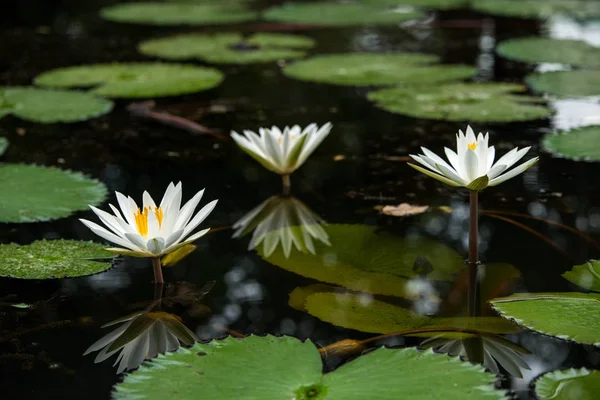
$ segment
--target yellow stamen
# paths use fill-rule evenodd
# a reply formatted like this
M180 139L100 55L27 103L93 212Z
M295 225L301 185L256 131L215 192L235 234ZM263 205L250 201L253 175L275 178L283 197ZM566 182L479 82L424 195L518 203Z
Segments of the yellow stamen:
M278 143L281 144L283 139L283 135L282 137L278 138ZM290 135L290 140L294 140L294 135Z
M473 151L475 151L477 147L477 142L474 142L470 144L467 144L468 148Z
M134 218L138 232L142 236L147 238L148 231L148 218L149 212L153 211L155 215L158 222L159 228L161 227L164 213L160 207L146 207L142 210L138 209L134 214Z

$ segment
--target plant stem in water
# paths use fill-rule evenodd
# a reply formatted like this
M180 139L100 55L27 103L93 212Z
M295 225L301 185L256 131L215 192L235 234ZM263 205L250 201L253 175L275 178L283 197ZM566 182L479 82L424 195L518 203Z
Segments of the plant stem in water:
M468 262L469 274L468 297L468 304L469 316L473 317L481 315L481 308L479 302L479 291L478 272L479 268L478 247L478 191L470 191L470 203L469 226L469 251Z
M288 196L290 195L291 187L291 182L290 175L288 174L284 175L282 175L282 180L283 188L282 193L284 196Z
M164 282L163 278L161 262L159 257L154 257L153 259L152 257L152 261L154 272L154 283L157 284L163 284Z

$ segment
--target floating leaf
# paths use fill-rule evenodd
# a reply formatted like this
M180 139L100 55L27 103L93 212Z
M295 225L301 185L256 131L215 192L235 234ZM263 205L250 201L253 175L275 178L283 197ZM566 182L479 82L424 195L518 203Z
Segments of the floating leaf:
M308 287L295 289L290 295L290 305L319 319L337 326L369 333L386 334L414 330L438 329L457 330L478 330L495 333L513 333L519 331L518 327L505 319L494 317L475 317L433 318L418 314L408 309L372 298L372 296L365 294L339 293L334 292L332 288L328 289L320 285L312 285ZM416 336L429 336L431 332L427 332Z
M102 262L89 260L95 258L110 258L112 254L104 250L104 245L92 242L68 240L39 240L28 245L8 244L0 244L0 276L24 279L46 279L84 276L94 274L108 270L112 266L111 262Z
M580 400L595 400L600 392L600 371L594 370L587 370L586 368L576 369L571 368L563 371L553 371L545 374L536 381L535 392L538 399L543 400L571 400L575 399Z
M2 156L5 152L8 147L9 143L7 139L3 137L0 137L0 156Z
M197 92L213 88L220 84L223 79L223 74L216 69L182 64L148 63L115 63L61 68L43 73L35 78L35 83L40 86L57 87L93 87L92 92L99 95L118 98L144 98L166 96L173 96Z
M557 156L571 159L579 161L600 161L600 126L588 126L560 133L553 133L545 135L542 140L542 144L545 150Z
M596 292L600 292L600 260L592 260L580 265L574 266L571 271L565 272L562 276L566 279L575 284L588 290L591 290Z
M530 103L543 101L538 98L522 95L515 95L510 92L522 92L526 89L522 85L501 83L454 83L445 85L412 87L398 87L380 90L369 93L368 98L375 102L377 106L391 112L407 115L417 118L424 118L454 121L489 122L497 122L526 121L544 118L551 115L551 110L546 107Z
M380 6L399 7L412 6L425 9L441 9L466 8L469 4L469 0L357 0L357 3L374 6Z
M303 36L287 34L267 33L258 33L245 38L239 33L222 33L213 35L199 34L189 34L149 40L141 43L139 49L141 53L166 59L175 60L199 59L214 63L235 63L239 64L267 62L285 59L303 57L306 53L302 50L314 47L314 41L310 38Z
M257 249L260 256L270 263L297 274L324 282L340 285L349 289L363 292L413 298L419 294L413 292L410 278L420 278L420 271L415 268L415 263L426 259L431 266L431 271L426 278L433 280L451 280L454 275L464 267L464 261L460 255L444 244L428 238L418 236L398 237L384 232L376 233L376 226L334 224L323 227L329 237L330 246L321 242L314 241L315 253L295 251L287 258L280 246L267 258L262 247Z
M506 318L513 320L520 325L535 331L560 338L586 344L592 344L596 346L600 346L600 303L600 294L568 293L530 293L526 294L517 294L507 297L495 299L491 301L493 308Z
M424 15L422 11L409 7L401 7L393 8L382 6L373 6L351 3L286 3L280 6L275 6L266 10L263 14L263 18L268 20L302 24L334 26L369 25L381 25L396 24L410 20L422 18Z
M476 68L463 65L432 65L439 60L437 56L417 53L378 54L374 53L351 53L344 54L321 55L287 65L283 70L284 75L293 78L307 81L340 85L357 86L404 84L416 85L421 84L432 84L469 78L476 73Z
M408 203L402 203L396 206L387 205L381 208L381 213L387 215L399 217L406 216L411 216L423 213L429 210L430 206L424 206L412 205Z
M115 22L154 25L194 25L201 26L206 25L231 24L255 20L259 14L238 5L224 4L214 1L208 4L195 4L191 2L170 3L148 2L136 2L119 4L101 9L100 15L104 18Z
M528 37L508 40L500 43L497 48L497 53L506 58L519 61L533 63L557 63L578 66L600 66L600 48L591 45L583 41L562 39L555 39L535 37Z
M0 186L2 190L0 197L0 222L31 222L52 220L69 216L76 211L87 210L89 205L98 205L105 200L107 193L106 187L102 183L86 177L80 173L33 165L13 164L0 164Z
M113 103L109 100L98 97L91 94L74 91L58 90L50 90L26 87L0 87L0 116L11 115L29 121L43 123L54 123L61 122L65 123L81 121L102 115L112 110Z
M472 0L472 6L475 10L496 15L511 17L516 17L538 19L543 19L560 14L571 15L580 18L591 18L600 16L600 8L597 2L584 0Z
M535 91L561 97L579 97L600 95L600 72L589 70L575 70L573 71L557 71L532 74L526 77L527 84Z
M122 382L116 385L113 395L114 399L142 399L151 400L169 397L184 400L197 399L200 392L203 400L248 399L274 400L289 399L325 399L365 400L365 393L371 399L393 399L408 398L416 400L433 398L454 399L505 399L505 393L494 388L496 377L484 371L482 367L462 362L457 358L436 354L431 351L422 352L413 348L395 349L380 348L344 365L333 372L322 375L323 367L319 350L309 341L303 342L291 337L276 337L268 335L264 337L252 336L242 339L227 338L205 344L196 344L190 349L180 349L143 365L136 371L126 376ZM424 385L424 381L437 383Z

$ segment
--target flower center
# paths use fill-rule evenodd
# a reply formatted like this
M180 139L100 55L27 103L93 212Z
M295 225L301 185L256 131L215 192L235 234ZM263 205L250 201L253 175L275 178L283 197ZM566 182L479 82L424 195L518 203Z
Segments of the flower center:
M163 217L163 212L162 208L158 207L146 207L142 210L138 209L134 214L134 218L138 232L141 236L146 237L148 233L148 217L150 212L154 212L160 229Z
M467 145L470 150L475 151L477 147L477 142L472 142L474 143L467 144Z

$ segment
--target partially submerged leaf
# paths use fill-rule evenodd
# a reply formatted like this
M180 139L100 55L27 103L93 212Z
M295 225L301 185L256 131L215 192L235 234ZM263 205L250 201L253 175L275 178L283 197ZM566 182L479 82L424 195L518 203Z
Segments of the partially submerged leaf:
M535 381L535 393L538 399L543 400L595 400L600 392L600 371L596 370L589 370L585 368L577 369L572 368L561 371L553 371L545 374Z
M527 37L525 38L511 39L500 43L497 48L497 52L502 56L509 59L531 63L556 63L580 66L600 67L600 47L593 46L583 41L562 39L554 39L535 37Z
M15 164L0 164L0 186L2 190L0 197L0 222L13 222L20 223L52 220L69 216L76 211L87 210L89 205L98 205L105 200L107 193L106 187L100 182L86 177L80 173L33 165Z
M597 292L600 292L600 260L591 260L583 264L574 266L570 271L565 272L562 276L571 282L583 288Z
M91 242L68 240L39 240L28 245L8 244L0 244L0 276L24 279L43 279L76 277L94 274L108 270L113 266L111 262L100 262L89 260L93 258L105 258L113 256L105 250L103 245Z
M565 132L561 132L546 134L542 140L542 145L545 150L556 156L571 159L578 161L588 161L595 162L600 161L600 125L578 128Z
M308 340L303 342L291 337L276 337L268 335L263 337L252 336L242 339L229 338L204 344L197 343L190 349L180 349L143 365L135 372L126 376L122 383L117 384L113 393L115 399L140 399L155 400L174 397L180 400L197 399L200 392L203 400L250 399L271 400L294 399L300 400L317 399L365 400L365 392L371 399L392 399L409 398L415 400L431 399L435 396L449 400L506 399L504 391L495 389L496 376L485 372L481 367L462 362L457 358L436 354L430 351L423 352L410 348L400 350L381 348L360 357L327 374L322 374L323 367L319 350ZM423 385L423 378L436 383L435 385Z

